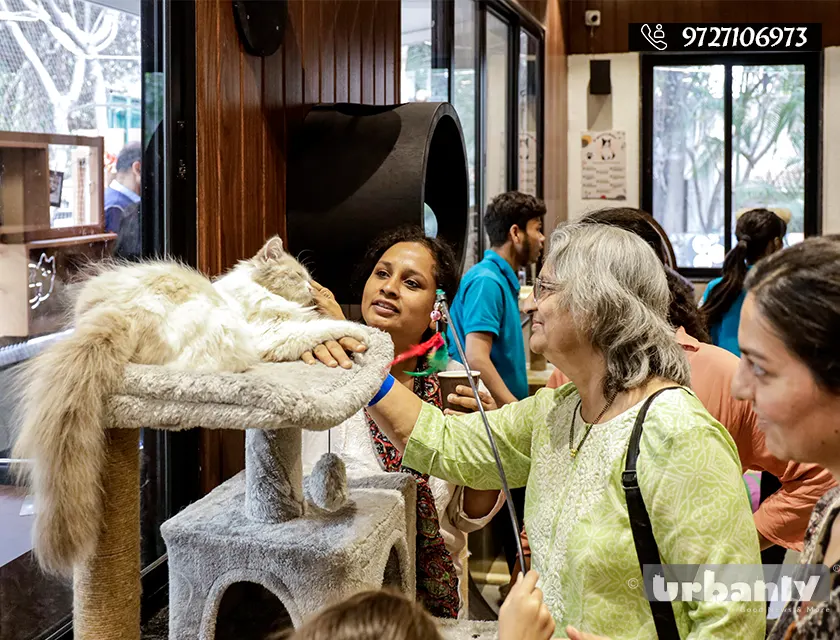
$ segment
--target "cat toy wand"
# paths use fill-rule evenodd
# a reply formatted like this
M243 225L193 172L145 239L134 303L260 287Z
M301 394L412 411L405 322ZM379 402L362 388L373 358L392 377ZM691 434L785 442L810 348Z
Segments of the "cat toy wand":
M470 373L472 369L469 364L456 327L450 314L444 291L438 289L436 293L435 308L441 312L440 316L437 320L437 331L442 333L442 324L448 324L452 329L452 333L459 356L463 365L481 416L496 464L507 506L512 527L513 526L521 572L524 573L526 567L524 553L520 536L520 528L506 476L490 426L478 392L477 386L473 377Z

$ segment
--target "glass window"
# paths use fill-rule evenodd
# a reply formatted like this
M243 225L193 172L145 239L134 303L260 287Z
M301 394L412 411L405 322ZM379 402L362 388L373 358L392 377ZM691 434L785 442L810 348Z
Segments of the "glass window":
M486 27L486 67L487 71L485 105L486 114L485 137L485 206L495 196L508 190L508 117L509 25L491 13L488 13Z
M15 638L43 637L65 623L72 609L71 585L41 573L31 556L32 498L13 484L8 463L13 442L12 417L16 409L9 391L23 361L60 337L68 285L84 264L114 256L130 259L140 258L141 213L161 209L158 202L146 202L141 195L143 155L140 0L49 0L6 0L0 8L0 174L0 542L0 607ZM163 552L158 533L158 464L155 438L143 436L140 443L142 456L143 567L157 559Z
M786 244L794 244L804 239L805 165L805 69L804 65L754 66L732 66L733 116L732 168L733 174L733 216L740 211L759 207L788 210L792 216L787 229ZM732 229L736 226L733 218Z
M723 191L724 169L724 84L725 68L721 65L709 66L694 66L654 67L653 80L653 215L663 226L670 238L680 267L709 267L722 265L724 254L724 208Z
M400 83L401 101L406 102L449 102L448 90L449 70L445 68L433 68L432 25L432 0L402 0L401 7L401 76Z
M453 60L454 76L454 93L452 102L458 114L463 132L468 164L469 188L469 223L465 262L465 271L479 260L479 230L478 209L476 205L476 138L477 78L475 66L476 54L475 40L476 36L474 0L455 0L454 56Z
M758 207L788 210L791 218L785 243L790 244L803 240L805 231L806 187L806 131L805 122L806 66L801 64L755 65L730 64L723 61L718 64L654 64L652 73L649 184L652 212L668 233L674 247L678 266L682 268L719 268L734 241L734 230L739 212ZM724 193L728 179L732 182L731 194ZM727 144L732 146L731 158L726 157ZM727 103L731 104L731 114L727 115Z
M539 41L524 30L520 30L518 94L519 156L518 155L519 172L518 189L522 192L537 196L538 180L538 158L539 154L538 141L538 82L539 74L538 59Z

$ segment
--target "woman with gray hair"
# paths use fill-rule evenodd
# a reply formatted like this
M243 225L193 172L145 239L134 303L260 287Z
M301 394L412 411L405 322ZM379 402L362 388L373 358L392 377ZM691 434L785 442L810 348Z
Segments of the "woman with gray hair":
M615 639L656 637L663 623L653 621L652 606L645 597L639 560L622 480L631 434L639 423L643 428L638 446L638 483L662 564L759 564L759 550L734 442L689 390L689 365L666 320L670 295L661 263L642 239L624 230L599 225L570 223L552 233L550 249L528 305L533 317L531 347L567 374L572 382L486 414L511 486L527 486L525 518L531 539L533 567L541 576L541 588L558 630L579 638L582 632ZM368 409L395 445L404 448L403 463L414 469L477 489L500 489L501 483L480 415L447 416L387 379ZM739 602L682 601L665 605L674 637L760 639L765 629L763 604Z

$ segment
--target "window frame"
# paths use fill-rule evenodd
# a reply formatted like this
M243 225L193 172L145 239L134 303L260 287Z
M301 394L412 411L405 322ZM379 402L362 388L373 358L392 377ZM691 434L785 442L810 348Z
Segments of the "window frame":
M486 34L488 12L508 26L508 62L506 118L507 148L506 171L507 176L506 187L509 191L519 188L519 139L520 131L518 114L519 98L519 72L520 34L523 30L537 41L537 132L538 152L536 157L537 167L536 197L543 199L544 163L545 27L520 5L512 0L475 0L477 15L476 30L478 38L476 49L478 59L478 91L476 112L480 114L478 121L476 160L479 164L476 168L476 201L479 225L479 259L487 248L483 217L486 210L486 182L485 178L486 158L485 138L486 132L487 77Z
M821 234L821 162L822 52L794 52L788 53L677 54L641 54L641 84L642 118L641 126L642 164L640 175L641 207L653 216L653 90L654 68L660 66L685 66L716 65L725 67L724 98L724 131L728 133L724 142L724 246L727 254L731 248L732 224L733 213L732 206L732 66L771 65L802 65L805 71L804 163L804 236L808 237ZM695 280L707 280L721 275L722 268L677 267L680 274Z
M518 116L519 94L519 74L520 34L522 30L537 41L537 135L538 151L536 156L537 170L536 197L543 198L544 174L545 27L518 3L512 0L471 0L474 5L474 44L476 77L475 110L475 200L478 217L478 260L487 248L483 218L485 207L486 186L485 182L486 154L485 136L486 132L487 77L486 34L488 13L505 23L508 29L508 74L506 122L507 128L506 189L513 190L519 188L519 120ZM445 30L436 31L432 28L432 38L437 33L444 33L448 75L447 97L449 102L453 101L455 77L454 34L455 11L441 4L446 3L452 4L451 0L431 0L431 19L446 19Z

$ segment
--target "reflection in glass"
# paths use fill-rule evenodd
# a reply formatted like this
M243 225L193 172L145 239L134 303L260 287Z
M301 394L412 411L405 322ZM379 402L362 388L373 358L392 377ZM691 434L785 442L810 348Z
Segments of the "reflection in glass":
M507 24L488 11L486 26L486 64L487 74L486 83L485 168L485 207L495 195L508 191L507 158L508 68L509 63L508 52L509 29Z
M103 177L95 174L93 170L101 162L95 147L50 144L49 148L49 165L51 228L91 226L100 226L101 219L102 183Z
M781 65L777 66L732 66L733 108L732 174L733 232L735 227L735 214L743 210L757 208L782 208L790 211L791 219L788 228L787 244L795 243L803 238L804 233L805 137L805 68L801 65Z
M537 126L538 109L537 105L538 95L538 40L521 29L520 36L518 106L519 140L519 191L537 196L538 147Z
M479 231L478 210L476 206L476 118L477 88L475 62L476 57L475 44L475 7L474 0L455 0L454 15L454 93L452 103L458 114L464 137L468 165L469 187L469 214L468 233L464 269L467 270L479 260Z
M104 227L104 190L118 178L116 160L126 143L141 140L141 71L139 2L88 2L84 0L51 0L47 2L7 1L0 13L0 127L0 140L0 459L9 457L13 438L12 417L16 409L13 397L7 392L24 361L36 353L64 326L68 283L86 263L113 256L120 233L108 233ZM0 461L0 603L3 612L1 638L43 638L67 619L72 607L71 589L67 582L41 573L31 555L32 502L21 489L12 486L7 467ZM32 7L47 6L42 19L32 19ZM158 534L144 527L145 536ZM106 5L126 7L125 12Z
M725 69L722 65L706 66L663 66L654 68L653 83L653 138L652 142L653 200L653 215L663 226L673 244L679 267L718 267L722 265L724 254L724 114L723 97Z
M401 69L400 90L402 102L449 102L448 87L449 73L448 69L432 68L432 0L401 0Z

